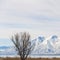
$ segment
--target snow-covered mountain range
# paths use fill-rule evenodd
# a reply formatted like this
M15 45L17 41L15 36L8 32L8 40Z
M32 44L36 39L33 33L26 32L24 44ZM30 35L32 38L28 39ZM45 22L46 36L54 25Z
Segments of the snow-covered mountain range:
M54 35L52 37L48 38L48 39L43 36L40 36L33 40L33 42L35 46L33 53L34 54L60 54L60 38L59 40L58 36Z
M33 54L36 55L34 54L38 55L42 55L46 54L49 55L47 54L52 55L50 54L55 55L53 54L57 55L55 54L60 55L60 40L58 36L54 35L53 36L49 38L45 38L44 36L39 36L36 38L32 40L31 41L34 46L34 50L32 52L32 56ZM17 55L17 53L15 49L14 50L14 46L0 46L0 55Z

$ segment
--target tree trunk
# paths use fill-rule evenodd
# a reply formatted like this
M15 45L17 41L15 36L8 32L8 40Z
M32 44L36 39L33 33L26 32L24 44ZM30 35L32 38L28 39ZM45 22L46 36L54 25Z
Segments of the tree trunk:
M25 58L21 58L21 60L27 60Z

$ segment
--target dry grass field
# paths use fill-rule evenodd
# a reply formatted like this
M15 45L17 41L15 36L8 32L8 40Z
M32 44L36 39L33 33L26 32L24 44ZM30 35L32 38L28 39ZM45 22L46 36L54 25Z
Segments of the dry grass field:
M60 60L60 58L29 58L26 60ZM19 60L19 58L0 58L0 60Z

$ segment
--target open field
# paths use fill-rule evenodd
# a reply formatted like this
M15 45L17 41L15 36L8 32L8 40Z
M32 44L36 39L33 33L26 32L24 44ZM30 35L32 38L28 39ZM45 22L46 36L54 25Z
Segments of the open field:
M29 58L26 60L60 60L60 58ZM19 60L19 58L0 58L0 60Z

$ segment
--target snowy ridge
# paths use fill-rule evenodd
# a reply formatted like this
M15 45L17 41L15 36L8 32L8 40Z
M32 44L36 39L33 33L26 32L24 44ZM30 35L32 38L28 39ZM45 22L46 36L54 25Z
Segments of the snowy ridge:
M42 38L41 36L34 40L36 41L35 44L35 48L33 52L33 54L60 54L60 42L59 44L60 40L56 35L53 35L51 38L47 39L46 40L43 36ZM39 38L40 38L40 39L39 40Z
M34 50L33 50L31 55L38 56L60 56L60 38L59 38L55 35L53 35L53 36L49 38L45 38L44 36L39 36L36 38L32 40L31 41L34 46ZM17 56L17 53L14 46L0 46L0 56L3 55L7 56L12 55L13 56Z

